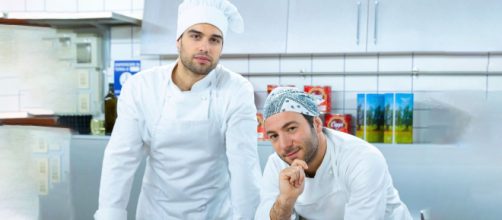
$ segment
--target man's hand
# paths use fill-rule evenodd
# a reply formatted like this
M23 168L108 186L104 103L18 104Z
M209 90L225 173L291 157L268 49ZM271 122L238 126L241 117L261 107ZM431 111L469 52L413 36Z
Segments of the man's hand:
M291 217L294 205L297 199L304 189L305 174L304 170L308 168L308 167L305 161L296 159L292 162L291 166L281 171L279 177L279 183L280 193L270 212L270 218L273 220L286 219L290 219Z
M302 160L295 159L292 163L290 167L282 170L279 177L280 197L282 197L289 200L290 199L296 200L301 193L303 192L304 186L305 174L304 170L308 168L306 162Z

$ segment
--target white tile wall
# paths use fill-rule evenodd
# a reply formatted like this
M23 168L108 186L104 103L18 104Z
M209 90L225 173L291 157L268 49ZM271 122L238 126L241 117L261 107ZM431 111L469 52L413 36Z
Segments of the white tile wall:
M105 10L110 11L132 11L133 9L133 5L132 0L104 0L105 4Z
M17 95L19 91L21 85L19 81L20 80L18 77L14 76L9 76L3 77L5 76L0 76L0 96L5 95Z
M331 106L332 112L337 113L344 113L345 107L345 92L333 92L332 90L331 97Z
M132 59L139 60L141 59L141 54L140 45L141 45L138 41L137 43L133 43L132 46Z
M347 91L344 95L344 100L345 110L356 111L357 109L357 94L363 92L356 92ZM355 114L354 115L355 117Z
M489 76L488 79L488 91L502 91L502 76L498 75L496 76Z
M141 27L137 27L135 26L133 27L132 28L132 39L133 43L141 43Z
M133 48L131 44L111 44L111 52L110 54L112 61L115 60L124 60L133 59Z
M25 1L21 1L5 0L0 0L0 11L24 11L25 9Z
M346 91L356 91L373 92L377 92L377 77L375 76L355 76L347 75L345 81L345 87Z
M344 76L336 75L319 75L321 76L316 76L312 77L312 81L311 85L330 86L332 91L344 91L345 87L344 82L345 82L345 78Z
M138 11L139 11L143 10L144 6L144 0L133 0L133 4L132 6L133 10Z
M279 85L292 85L298 88L303 89L304 86L312 84L312 77L310 76L302 75L294 76L288 75L290 76L280 76L279 79Z
M113 11L129 15L140 18L142 18L144 4L144 0L0 0L0 11L4 12L17 11L39 11L62 12L75 12L98 11Z
M313 56L312 63L312 71L315 72L330 72L337 73L344 72L344 60L345 62L344 56Z
M104 11L105 6L103 0L78 0L78 11Z
M312 71L312 61L311 57L305 56L301 56L303 57L281 57L280 62L280 68L281 72L296 73L311 73Z
M391 92L411 92L412 90L412 82L411 73L410 76L390 76L386 75L380 76L378 78L378 90L380 93Z
M489 65L489 71L492 72L502 72L502 55L492 55L490 56Z
M376 72L378 67L377 56L361 56L351 55L345 57L345 71L349 73L352 72Z
M43 0L26 0L26 11L44 11L45 9L45 1ZM21 1L17 1L15 2L19 2Z
M18 111L20 110L19 97L18 95L0 95L0 112L7 112Z
M280 72L280 68L279 57L277 56L270 56L264 57L250 56L249 59L249 72L252 73L278 73Z
M416 128L414 134L416 139L425 142L435 138L440 140L435 129L420 128L420 126L430 126L431 122L423 120L434 118L428 114L437 114L432 111L438 101L433 97L439 97L441 93L460 91L472 91L482 94L487 91L499 98L502 90L502 76L498 75L485 76L485 71L502 73L502 54L470 55L466 54L450 55L413 55L409 54L391 55L306 55L305 56L262 56L256 55L226 58L221 58L221 63L227 67L237 72L251 74L247 77L255 88L256 94L255 100L259 110L262 106L266 95L266 85L271 84L292 84L302 88L305 84L322 85L330 85L332 89L332 106L333 112L342 113L349 113L356 117L356 94L366 92L374 93L397 92L407 92L412 91L416 94L415 109ZM143 0L0 0L0 11L114 11L142 18ZM115 60L141 59L143 69L174 62L175 58L171 57L151 56L141 56L140 51L141 27L113 27L112 31L111 48L111 64ZM22 105L17 96L13 97L0 94L0 111L15 110ZM322 73L328 75L317 75L299 74L295 76L283 76L280 72L296 73L301 71L306 72ZM0 86L9 90L15 90L15 83L3 81ZM394 73L397 75L355 75L351 73ZM449 74L456 72L467 73L470 71L481 76ZM418 76L408 75L414 69L418 69ZM420 72L434 72L434 75L421 75ZM271 73L271 76L263 76L262 73Z
M411 72L412 68L412 56L410 55L390 55L386 56L379 56L378 59L378 66L379 72L401 72L405 73L407 72Z
M77 12L77 0L45 0L45 9L46 11L55 12Z
M220 63L227 68L234 71L238 73L245 74L249 72L249 63L247 57L245 58L222 58L220 59Z
M486 72L488 62L487 55L455 55L457 56L449 55L415 55L413 60L414 64L414 70L432 72L449 71L459 71L466 72L471 71L475 72L477 71Z
M161 62L159 57L157 56L153 56L149 55L151 56L142 56L141 63L141 69L143 70L151 68L157 66L161 65Z
M442 75L438 76L424 75L422 76L414 76L413 81L413 86L415 91L443 91L460 90L464 90L485 91L487 83L486 82L486 76L446 76Z

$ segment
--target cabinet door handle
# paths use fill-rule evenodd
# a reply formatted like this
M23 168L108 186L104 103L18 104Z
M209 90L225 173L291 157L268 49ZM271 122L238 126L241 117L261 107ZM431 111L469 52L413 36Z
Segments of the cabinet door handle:
M374 19L374 31L373 36L374 44L378 43L377 42L377 27L378 21L377 23L378 19L378 9L379 1L375 1L374 4L375 8Z
M357 2L357 21L356 38L356 44L359 45L360 37L360 22L361 6L361 2Z

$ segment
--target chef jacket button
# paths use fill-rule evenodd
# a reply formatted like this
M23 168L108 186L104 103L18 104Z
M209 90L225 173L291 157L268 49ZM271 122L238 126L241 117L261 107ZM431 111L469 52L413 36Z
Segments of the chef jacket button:
M330 176L331 175L333 175L333 170L331 168L329 171Z
M203 205L199 207L198 210L199 211L204 211L206 209L206 205Z
M207 97L201 97L202 100L205 101L207 100Z

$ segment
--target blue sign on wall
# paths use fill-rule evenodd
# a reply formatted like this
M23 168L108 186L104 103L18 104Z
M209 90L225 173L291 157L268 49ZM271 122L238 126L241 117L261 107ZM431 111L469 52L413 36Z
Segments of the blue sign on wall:
M119 96L122 87L125 83L129 77L130 77L141 70L141 67L140 60L118 60L114 62L114 92L116 96Z

